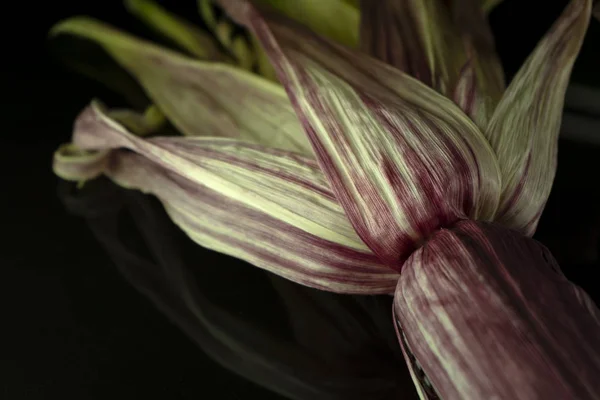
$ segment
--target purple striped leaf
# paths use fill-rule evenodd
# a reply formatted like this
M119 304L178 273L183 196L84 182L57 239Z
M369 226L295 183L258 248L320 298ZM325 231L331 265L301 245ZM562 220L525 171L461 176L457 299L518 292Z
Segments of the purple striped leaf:
M582 43L589 22L591 9L591 0L572 0L560 17L541 41L514 78L497 108L486 130L486 134L497 155L502 176L503 188L497 221L502 224L530 235L534 233L551 189L556 169L556 156L564 99L572 68Z
M154 195L161 200L172 219L195 241L203 246L244 260L298 283L324 290L346 293L379 294L393 292L399 274L381 263L356 234L330 189L326 180L315 161L300 155L225 138L157 137L145 140L131 134L104 113L98 105L94 104L82 112L75 124L73 143L84 151L110 152L103 172L121 186L137 189ZM59 153L55 158L55 170L61 170L67 155Z
M77 17L63 22L54 27L53 34L71 34L92 40L103 46L113 57L137 79L148 95L166 116L184 135L233 137L272 147L312 155L311 147L299 123L285 92L279 85L230 65L195 60L127 34L100 22L85 17Z
M398 335L415 381L423 399L465 400L496 399L500 400L571 399L585 400L600 399L600 311L582 289L567 280L546 248L534 240L497 225L462 220L452 228L441 230L409 258L404 268L396 291L394 310L397 321Z
M504 74L500 60L496 52L494 38L487 19L487 11L494 6L493 2L483 2L479 0L451 0L451 7L452 19L462 39L467 60L460 71L454 89L456 94L456 90L466 78L470 83L471 91L467 93L465 108L461 107L477 124L481 129L485 128L504 92L505 88Z
M396 67L449 97L456 93L456 89L467 65L472 69L472 93L466 107L462 98L458 99L457 103L481 127L485 126L504 90L504 80L501 65L495 51L494 41L484 12L478 0L452 0L448 6L441 0L428 0L424 1L408 0L395 1L391 0L374 1L363 0L361 4L361 45L366 52Z
M250 27L263 45L301 120L312 144L321 167L332 185L336 196L359 235L370 248L389 265L399 269L403 260L438 228L467 217L489 220L493 218L499 194L499 176L495 157L488 143L470 119L451 101L407 75L366 55L332 43L286 21L261 16L248 2L222 1L227 10L236 18Z
M388 1L384 0L376 2L361 0L360 44L362 49L369 54L403 71L420 80L425 84L433 87L435 78L428 59L420 28L418 16L410 9L415 7L414 2Z
M472 115L475 111L478 101L477 80L476 71L472 61L467 61L460 72L453 90L451 97L460 108L468 115Z

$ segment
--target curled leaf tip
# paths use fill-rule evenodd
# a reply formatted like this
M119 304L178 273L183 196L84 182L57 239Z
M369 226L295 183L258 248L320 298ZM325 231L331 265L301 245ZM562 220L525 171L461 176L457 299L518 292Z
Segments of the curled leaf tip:
M72 181L83 181L93 179L103 174L107 167L108 159L108 151L91 151L83 150L71 143L60 145L54 154L53 159L53 172L62 179Z

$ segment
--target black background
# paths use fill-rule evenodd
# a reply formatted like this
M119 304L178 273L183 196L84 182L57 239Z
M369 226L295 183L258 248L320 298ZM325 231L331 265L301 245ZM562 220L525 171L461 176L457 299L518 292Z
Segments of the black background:
M6 399L75 398L79 399L130 398L194 398L237 399L278 397L217 365L122 277L105 251L97 242L84 219L68 214L56 195L58 180L51 172L51 156L57 145L68 140L73 119L92 97L99 97L111 104L120 100L100 85L66 69L50 54L46 33L57 21L72 15L87 14L133 30L142 28L123 11L120 2L21 2L3 3L2 45L0 163L2 169L0 279L0 397ZM567 276L588 290L598 302L600 286L593 278L598 267L599 183L597 178L600 150L590 145L563 141L560 148L559 169L554 190L541 224L538 238L548 245L559 260ZM512 75L566 3L562 1L542 1L508 0L491 16L499 51L508 75ZM594 87L600 86L596 71L600 63L597 50L599 23L594 21L574 73L574 81ZM230 286L222 286L229 303L242 307L245 300L235 286L246 286L246 281L232 280ZM194 14L194 3L179 4L177 11L187 15ZM231 259L211 255L210 261L226 268Z

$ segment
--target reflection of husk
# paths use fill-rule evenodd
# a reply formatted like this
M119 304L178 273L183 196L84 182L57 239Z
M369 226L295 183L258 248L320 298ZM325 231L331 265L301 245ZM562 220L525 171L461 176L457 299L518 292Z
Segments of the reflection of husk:
M267 275L285 307L292 330L292 339L277 333L212 300L202 288L207 286L205 277L223 266L202 265L193 271L187 256L187 240L170 221L159 205L147 196L119 188L104 179L88 183L82 191L75 192L73 185L62 182L60 198L71 213L84 217L97 238L126 278L201 347L203 351L224 367L279 394L292 399L362 399L417 398L391 325L391 297L341 296L300 286L273 275ZM244 276L235 275L236 285L260 275L264 280L265 272L252 268L242 269ZM210 291L231 291L231 282L210 276ZM195 261L211 257L211 253L190 243L190 252ZM286 324L285 316L274 315L269 321ZM249 295L245 300L256 305L257 315L265 312ZM125 233L123 224L128 214L133 224ZM231 264L231 260L222 256L218 259Z

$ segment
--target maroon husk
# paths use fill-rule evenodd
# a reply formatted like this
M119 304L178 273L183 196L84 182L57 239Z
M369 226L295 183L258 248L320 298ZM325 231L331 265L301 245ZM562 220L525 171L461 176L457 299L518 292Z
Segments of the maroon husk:
M464 399L599 399L600 393L600 311L584 291L566 279L548 250L536 241L499 225L470 221L462 221L449 229L442 229L408 259L404 266L395 296L395 313L399 327L405 333L410 350L443 400Z

